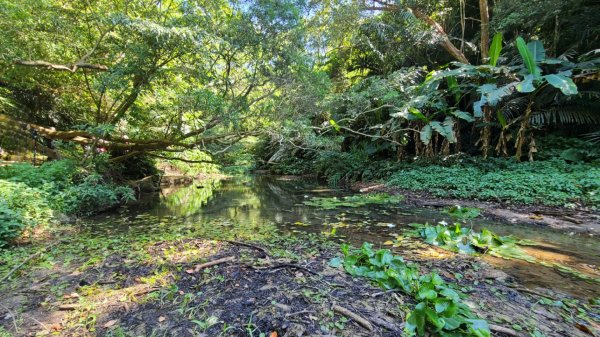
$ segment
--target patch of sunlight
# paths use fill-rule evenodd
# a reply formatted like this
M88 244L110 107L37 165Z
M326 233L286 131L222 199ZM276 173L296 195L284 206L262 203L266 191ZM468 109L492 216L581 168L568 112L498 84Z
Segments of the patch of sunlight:
M161 247L162 252L162 256L158 256L154 255L155 260L159 258L165 262L177 264L190 263L209 256L214 255L223 249L223 242L203 240L194 240L192 241L183 243L181 246L174 245L170 245L167 247Z

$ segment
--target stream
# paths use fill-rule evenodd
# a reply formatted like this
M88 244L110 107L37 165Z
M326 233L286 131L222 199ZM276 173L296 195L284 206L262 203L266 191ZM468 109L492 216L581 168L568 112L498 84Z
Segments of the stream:
M234 227L245 238L282 232L292 233L305 231L329 236L335 240L348 242L359 245L366 241L372 243L377 247L399 235L412 223L427 223L434 224L440 221L452 223L452 219L439 208L427 208L404 205L373 205L357 208L340 208L329 210L304 205L302 202L314 197L348 196L348 191L332 189L309 178L257 175L236 177L230 179L201 181L189 186L164 189L158 194L145 195L137 202L120 209L114 214L98 216L92 219L89 230L124 234L133 231L142 232L165 228L174 231L204 226L208 234L222 230L226 227ZM520 239L532 240L536 244L524 247L527 253L544 262L559 263L589 276L600 277L600 246L597 238L582 234L572 234L537 226L502 223L479 217L465 223L476 229L486 228L501 235L512 235ZM530 289L545 289L583 299L595 298L600 294L600 283L595 283L564 274L552 268L519 260L512 260L483 256L487 262L513 277L523 286ZM399 254L406 254L409 247L392 248Z

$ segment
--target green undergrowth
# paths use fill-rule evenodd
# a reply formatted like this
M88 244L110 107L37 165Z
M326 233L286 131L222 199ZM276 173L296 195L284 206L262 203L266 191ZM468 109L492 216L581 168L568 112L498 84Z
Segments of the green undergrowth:
M314 197L309 200L303 202L305 205L317 207L324 209L334 209L340 207L360 207L375 204L393 204L404 200L404 196L400 195L390 195L386 193L374 193L372 194L362 194L343 197L340 198L336 197L322 198L318 197Z
M51 225L56 215L60 213L70 215L89 215L130 200L134 199L133 190L128 187L116 185L105 179L99 174L93 171L88 171L76 165L72 160L60 160L46 163L38 167L27 164L16 164L8 166L0 167L0 247L7 244L12 240L18 237L25 231L38 227Z
M374 251L371 244L365 242L360 249L352 249L347 245L341 245L343 258L334 258L329 262L332 267L342 266L350 275L364 277L369 279L385 289L397 289L411 296L418 302L408 315L405 329L412 335L424 336L430 333L444 337L465 336L490 337L490 331L487 322L477 317L461 299L466 296L458 291L455 285L445 282L440 275L433 273L421 275L417 265L406 263L401 256L395 255L388 249Z
M597 164L581 162L577 163L569 163L561 159L556 159L544 161L522 162L500 159L477 160L471 159L448 166L435 165L425 166L410 166L395 173L387 180L387 185L415 191L426 191L436 196L488 200L529 204L533 203L551 205L568 206L574 203L582 203L594 207L600 206L600 168Z
M450 251L468 254L487 254L506 259L519 259L530 263L534 263L553 268L563 273L592 282L600 283L600 278L592 277L567 266L557 263L552 263L540 260L528 254L520 247L526 245L534 245L535 243L524 240L519 240L511 236L500 236L486 229L478 232L470 228L462 227L458 222L452 226L441 224L434 226L426 224L411 224L411 226L416 228L420 237L423 238L426 243L437 246Z
M152 252L151 247L158 243L197 239L210 240L230 240L259 242L269 248L273 256L293 257L286 247L293 246L301 246L306 242L319 243L327 239L317 234L310 234L309 238L295 232L295 237L280 234L274 224L235 223L225 219L217 219L201 223L189 223L182 217L169 216L165 217L144 214L131 218L125 217L77 227L61 225L49 230L58 239L49 243L39 242L33 245L16 246L5 250L0 250L0 278L33 254L39 254L29 261L27 267L20 269L11 276L10 280L18 281L22 274L37 270L53 269L57 265L61 266L61 270L74 270L83 271L101 265L105 259L114 254L124 257L131 266L144 265L152 265L156 267L169 266L170 262L156 257ZM9 284L8 280L0 288Z

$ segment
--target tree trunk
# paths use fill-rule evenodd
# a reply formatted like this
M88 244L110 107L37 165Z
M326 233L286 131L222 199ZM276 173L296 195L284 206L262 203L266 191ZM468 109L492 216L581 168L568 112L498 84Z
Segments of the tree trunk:
M441 46L454 58L458 61L462 63L469 64L469 62L465 55L451 42L448 36L441 25L432 19L426 14L417 8L410 8L415 17L431 26L437 34L441 39Z
M480 13L481 27L481 43L480 43L482 63L486 63L489 57L488 53L489 47L489 17L488 0L479 0Z
M414 16L431 27L441 40L441 47L445 49L454 59L462 63L469 64L469 62L465 55L451 42L447 34L444 30L442 26L417 7L407 7L406 9L411 11ZM399 11L400 7L395 3L384 0L372 0L371 5L367 4L367 1L363 1L363 9L368 10L386 11L395 12Z

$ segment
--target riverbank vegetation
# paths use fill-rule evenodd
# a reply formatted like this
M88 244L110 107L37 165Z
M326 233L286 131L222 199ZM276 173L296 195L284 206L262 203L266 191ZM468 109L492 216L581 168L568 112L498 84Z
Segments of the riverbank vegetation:
M51 295L27 295L0 306L0 337L18 332L32 318L46 334L128 336L165 334L265 336L315 334L368 335L519 336L526 332L533 337L573 334L598 327L597 300L580 305L544 297L543 303L557 304L531 321L524 317L537 302L474 272L475 258L453 255L450 268L419 255L405 264L404 252L373 249L368 243L358 250L339 244L338 228L348 228L347 212L373 218L389 216L399 204L426 208L424 199L446 199L444 214L460 220L491 219L491 205L502 211L502 221L532 223L553 207L556 218L542 223L579 233L597 233L600 202L600 28L599 3L589 0L474 1L458 0L189 0L93 0L0 0L0 259L1 295L22 289L23 282L41 284ZM313 229L306 215L288 222L313 234L300 239L284 236L274 224L247 226L224 218L211 223L209 215L193 225L177 217L146 220L140 232L123 233L148 213L126 216L128 203L144 210L143 194L148 191L168 209L173 202L184 218L193 217L228 185L193 181L208 174L239 175L258 172L319 178L333 188L352 187L370 195L315 195L299 188L289 195L272 183L263 195L252 195L252 179L239 184L235 200L247 198L247 203L229 212L231 219L260 208L269 195L296 200L288 209L308 208L315 212L339 212L321 219L321 225L335 226L329 231ZM481 244L515 243L506 237L459 227L453 235L443 227L428 227L420 239L451 250L471 239L470 249L492 249ZM50 327L33 316L47 308L62 310L73 310L66 324ZM499 310L473 304L485 300L500 306L517 299L514 310L520 322L508 327ZM158 192L161 186L193 182L194 190ZM386 220L373 226L391 229L399 225ZM285 216L264 212L280 225ZM239 311L247 321L241 324L231 311ZM116 227L97 221L106 215ZM435 249L412 241L417 250ZM405 242L397 238L391 246L398 249ZM116 303L125 303L123 310L109 308ZM97 239L98 228L111 230ZM471 278L455 277L470 269ZM359 302L369 306L358 315ZM297 316L312 323L300 326ZM386 289L375 293L374 283ZM565 267L570 277L578 273Z
M35 152L40 160L69 157L84 166L102 156L114 169L108 179L127 173L141 179L153 174L151 160L168 161L187 174L224 169L233 174L259 168L282 174L317 174L333 185L382 180L391 186L430 191L433 195L515 202L597 207L598 199L598 95L598 34L592 13L598 5L583 0L570 4L555 0L542 6L516 6L504 3L358 1L320 3L299 1L181 3L159 6L121 2L101 2L95 5L43 0L2 4L4 38L0 79L0 121L3 127L2 146L5 158L30 158ZM461 178L474 176L474 183L459 182ZM457 183L448 185L448 176L456 177ZM530 165L522 161L544 161Z

